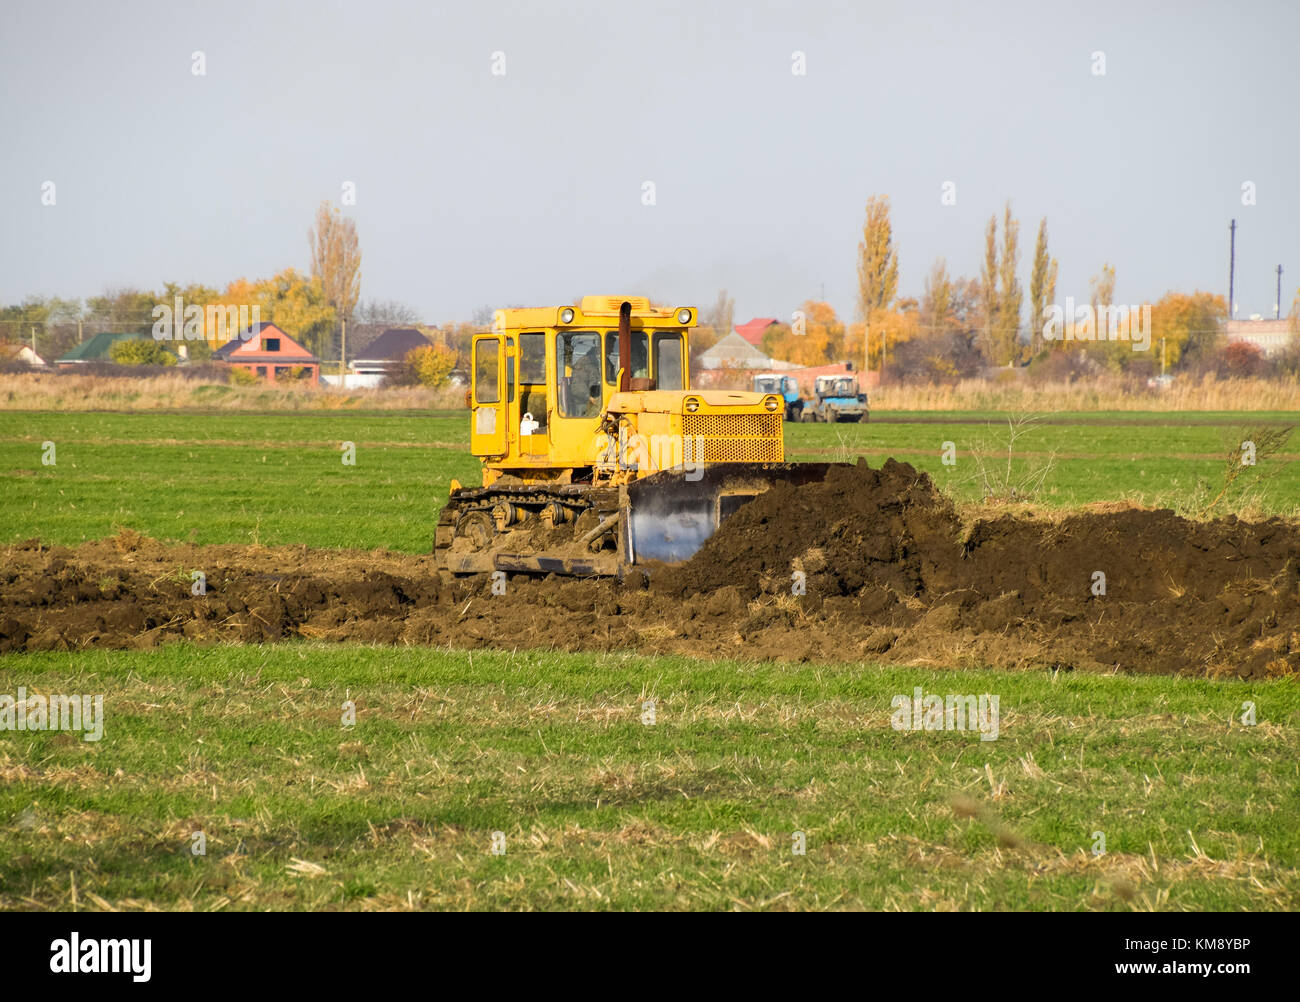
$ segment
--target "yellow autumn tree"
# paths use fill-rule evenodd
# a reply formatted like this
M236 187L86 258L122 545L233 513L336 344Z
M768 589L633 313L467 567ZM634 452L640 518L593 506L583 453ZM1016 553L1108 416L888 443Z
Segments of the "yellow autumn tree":
M860 318L869 320L873 311L885 308L892 304L896 293L898 274L898 257L892 243L892 229L889 197L873 196L867 202L861 240L858 246L858 313Z
M222 300L225 305L259 306L261 321L274 323L305 347L319 356L329 347L329 340L336 323L336 312L326 299L320 279L307 277L290 267L269 278L253 282L242 278L232 281L227 287Z
M880 308L872 311L869 318L868 331L869 336L867 358L868 368L878 370L885 364L890 363L898 346L917 337L921 332L920 314L913 299L895 309Z
M774 325L764 332L761 348L770 357L804 366L817 366L838 360L843 356L845 345L845 329L831 305L823 301L808 300L803 303L790 325L780 324Z
M1151 308L1151 350L1158 363L1163 348L1169 368L1184 367L1206 363L1223 344L1225 339L1221 325L1227 318L1227 306L1225 296L1198 291L1192 294L1169 292Z
M430 388L440 388L446 385L450 374L456 366L458 353L442 344L414 347L404 358L403 367L409 375L405 381L412 383L417 382Z

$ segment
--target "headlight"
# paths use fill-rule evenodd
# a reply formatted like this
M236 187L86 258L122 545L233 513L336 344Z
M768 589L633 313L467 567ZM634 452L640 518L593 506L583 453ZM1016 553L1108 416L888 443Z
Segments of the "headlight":
M562 324L569 324L573 322L575 315L574 309L570 307L566 307L560 311L560 319Z
M689 413L694 413L698 411L701 402L696 398L687 398L685 402L685 410Z
M770 412L776 411L780 405L778 398L774 397L767 397L764 402L766 409Z
M688 324L691 318L691 311L687 308L682 308L678 310L676 315L677 319L680 324Z

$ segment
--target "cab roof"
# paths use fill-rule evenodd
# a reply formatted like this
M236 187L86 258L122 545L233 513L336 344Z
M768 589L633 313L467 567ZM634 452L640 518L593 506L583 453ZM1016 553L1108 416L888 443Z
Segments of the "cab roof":
M695 325L698 313L694 307L657 307L652 305L648 297L628 296L584 296L577 305L551 307L509 308L496 311L494 326L507 329L535 327L557 328L586 327L617 327L620 307L625 301L631 305L632 327L657 326L687 328ZM679 318L683 311L689 316L684 322ZM572 313L571 319L564 319L570 309Z

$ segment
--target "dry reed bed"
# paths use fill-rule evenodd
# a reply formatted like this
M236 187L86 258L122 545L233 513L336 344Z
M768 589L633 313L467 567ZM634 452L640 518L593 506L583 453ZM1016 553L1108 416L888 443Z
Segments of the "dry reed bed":
M0 410L119 411L161 411L176 410L245 411L285 410L289 411L447 409L464 407L464 388L435 390L423 387L342 390L302 384L264 385L231 385L201 382L176 375L141 378L117 378L94 375L22 373L0 375Z
M247 411L459 409L465 406L464 388L431 389L423 387L340 390L310 385L248 386L205 383L170 374L146 378L117 378L94 375L24 373L0 375L0 410L125 411L185 410ZM1017 412L1164 411L1300 411L1300 380L1222 379L1209 375L1199 380L1183 380L1161 391L1104 381L1035 384L964 380L952 385L928 386L885 385L870 390L873 411L950 411L971 410Z
M1181 380L1164 390L1137 388L1107 381L1062 383L994 382L966 379L953 385L931 386L884 385L870 391L872 410L986 410L1011 412L1118 411L1221 411L1300 410L1300 380L1235 379L1220 380L1211 374L1197 380Z

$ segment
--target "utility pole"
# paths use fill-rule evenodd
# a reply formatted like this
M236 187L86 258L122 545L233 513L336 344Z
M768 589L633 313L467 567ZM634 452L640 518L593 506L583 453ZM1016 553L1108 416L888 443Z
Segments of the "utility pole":
M1275 305L1275 319L1280 319L1281 291L1281 278L1283 270L1282 265L1278 264L1276 267L1277 279L1277 285Z
M83 343L83 332L82 327L83 321L79 317L78 322L78 344Z
M1228 303L1229 311L1229 320L1233 319L1235 314L1234 293L1235 269L1235 231L1237 225L1235 219L1232 219L1230 225L1230 260L1229 293Z

